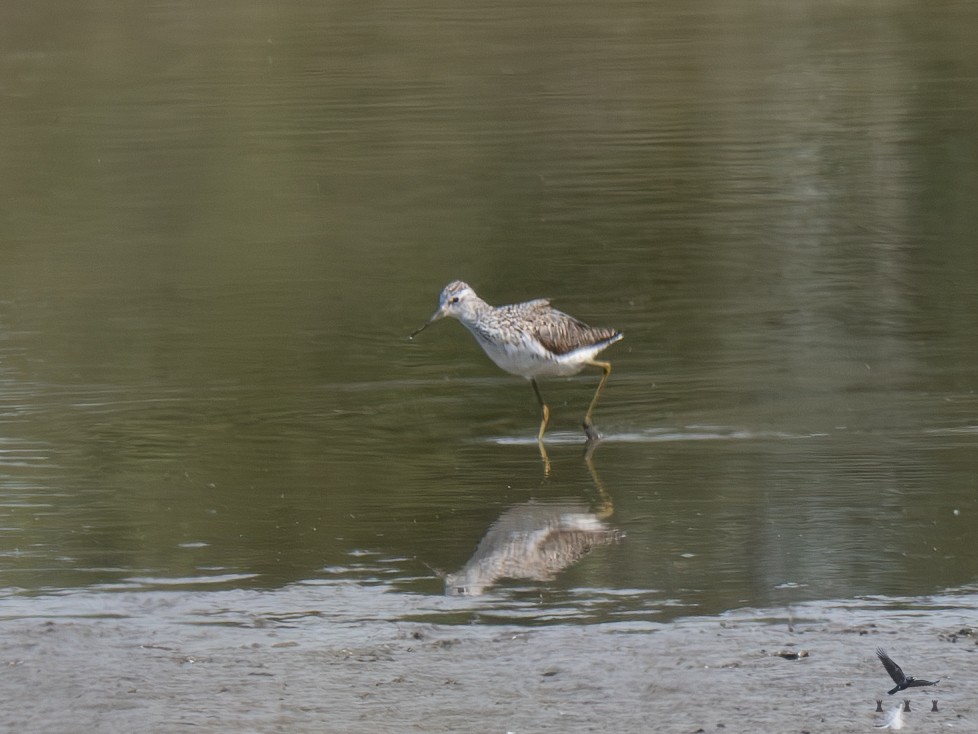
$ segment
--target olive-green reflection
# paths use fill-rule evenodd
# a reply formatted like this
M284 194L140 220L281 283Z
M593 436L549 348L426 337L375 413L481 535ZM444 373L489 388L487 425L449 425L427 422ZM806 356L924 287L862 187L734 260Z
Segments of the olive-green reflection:
M444 283L463 278L501 303L544 295L593 324L613 324L625 333L599 406L602 472L615 494L615 521L629 540L568 568L545 586L647 589L703 610L862 594L918 594L969 583L978 575L975 427L978 350L977 170L978 12L972 4L781 4L766 2L569 2L556 18L550 3L403 5L301 0L242 8L239 3L157 3L147 10L109 0L96 6L25 3L4 16L0 129L0 554L7 586L33 591L149 579L242 578L273 589L381 557L390 577L462 568L475 542L505 510L528 502L581 502L593 488L580 465L580 410L594 394L593 377L549 382L551 479L541 483L536 401L487 364L477 345L445 330L428 330L422 349L405 340Z

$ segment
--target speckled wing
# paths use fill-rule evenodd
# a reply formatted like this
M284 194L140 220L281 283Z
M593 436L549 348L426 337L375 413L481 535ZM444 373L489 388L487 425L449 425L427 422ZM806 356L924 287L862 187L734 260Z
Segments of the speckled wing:
M620 333L612 328L594 328L562 312L552 308L545 298L524 304L526 308L533 311L533 318L529 321L532 325L532 336L553 354L563 355L580 348L594 346L606 341L614 340Z
M902 670L887 654L882 648L877 648L876 653L887 672L896 684L900 685L906 682L906 677Z

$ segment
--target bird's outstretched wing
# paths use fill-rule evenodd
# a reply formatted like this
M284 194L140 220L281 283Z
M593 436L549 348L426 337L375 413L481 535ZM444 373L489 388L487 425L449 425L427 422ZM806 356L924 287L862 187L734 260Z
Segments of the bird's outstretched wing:
M901 668L892 660L882 648L877 648L876 653L885 669L895 683L899 685L904 684L907 679Z
M940 682L940 678L936 681L930 681L918 679L914 679L908 683L908 687L915 687L936 685Z

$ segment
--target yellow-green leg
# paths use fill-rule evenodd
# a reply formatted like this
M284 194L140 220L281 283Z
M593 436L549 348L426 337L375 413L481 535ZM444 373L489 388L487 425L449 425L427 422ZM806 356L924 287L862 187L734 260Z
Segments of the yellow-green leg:
M544 466L545 475L549 476L551 466L549 456L545 448L543 441L544 434L549 421L550 411L542 396L542 394L535 379L531 377L530 381L535 393L541 408L542 416L541 422L537 438L538 442L538 446Z
M542 418L537 438L538 442L542 443L545 431L549 421L550 411L548 406L543 399L542 394L535 379L531 378L530 380L542 411Z
M593 426L592 419L593 410L598 401L605 384L611 374L612 368L610 363L594 360L590 360L588 364L602 369L603 373L600 381L590 404L587 410L584 420L583 425L588 441L595 441L599 439L599 435Z

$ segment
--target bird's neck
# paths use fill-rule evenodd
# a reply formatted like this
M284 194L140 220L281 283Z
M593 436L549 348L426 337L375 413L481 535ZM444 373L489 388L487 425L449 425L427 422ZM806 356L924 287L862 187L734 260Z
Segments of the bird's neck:
M492 307L480 298L476 296L471 296L464 301L464 308L460 310L459 316L459 320L468 326L477 322L487 313L491 311Z

